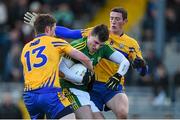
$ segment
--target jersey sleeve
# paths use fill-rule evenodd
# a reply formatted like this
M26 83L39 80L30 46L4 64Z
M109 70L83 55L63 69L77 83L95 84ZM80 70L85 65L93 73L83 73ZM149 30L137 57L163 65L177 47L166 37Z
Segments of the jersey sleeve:
M102 50L103 52L103 56L101 57L108 59L109 59L109 58L115 51L115 49L111 47L108 43L104 43L106 44L104 45Z
M143 57L142 58L142 53L139 45L137 41L135 41L134 44L136 55L142 59Z
M68 28L60 26L56 26L55 33L57 37L62 38L73 39L77 39L82 38L81 30L76 29L78 30L72 30Z

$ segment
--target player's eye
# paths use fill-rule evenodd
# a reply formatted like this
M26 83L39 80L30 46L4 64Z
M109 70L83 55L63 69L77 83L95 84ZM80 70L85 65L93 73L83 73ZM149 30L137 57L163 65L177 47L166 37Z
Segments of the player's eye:
M95 41L95 44L99 44L99 43Z
M116 21L120 21L120 18L118 17L115 18Z

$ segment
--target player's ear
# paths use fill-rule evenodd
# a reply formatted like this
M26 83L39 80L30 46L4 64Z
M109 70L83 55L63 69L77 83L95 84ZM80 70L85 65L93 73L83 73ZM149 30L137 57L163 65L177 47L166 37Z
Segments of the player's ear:
M124 22L125 25L128 21L128 19L125 19Z

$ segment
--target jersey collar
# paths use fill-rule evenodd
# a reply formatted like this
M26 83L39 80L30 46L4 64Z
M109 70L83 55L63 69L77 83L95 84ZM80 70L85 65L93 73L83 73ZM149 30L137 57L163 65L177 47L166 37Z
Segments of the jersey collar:
M37 38L43 36L48 36L44 33L40 34L38 34L34 37Z

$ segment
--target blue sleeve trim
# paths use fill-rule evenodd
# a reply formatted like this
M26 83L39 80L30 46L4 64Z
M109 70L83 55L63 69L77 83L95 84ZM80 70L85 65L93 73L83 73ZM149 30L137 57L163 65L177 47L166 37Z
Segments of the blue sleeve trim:
M72 30L68 28L60 26L56 26L55 32L56 36L60 38L73 39L77 39L82 38L81 30Z

